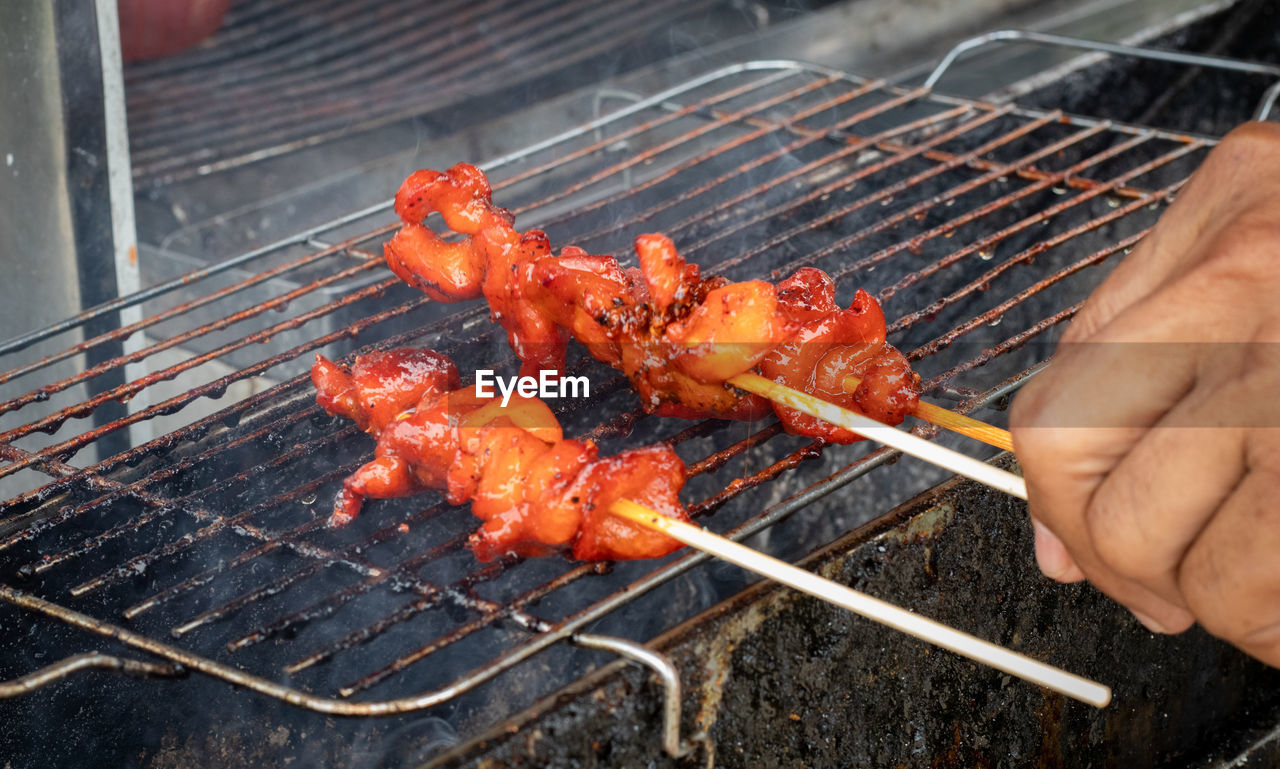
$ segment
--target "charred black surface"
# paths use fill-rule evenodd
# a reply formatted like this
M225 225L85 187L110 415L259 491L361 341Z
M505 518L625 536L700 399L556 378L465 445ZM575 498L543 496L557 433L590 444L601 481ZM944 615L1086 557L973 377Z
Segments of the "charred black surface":
M809 558L806 566L874 595L890 597L921 613L1113 686L1113 705L1099 711L922 644L792 591L760 584L676 630L655 644L678 663L686 686L684 729L708 729L718 766L1062 766L1200 766L1209 753L1230 757L1254 744L1255 757L1276 754L1259 724L1274 726L1280 704L1280 672L1259 664L1197 630L1175 637L1154 636L1102 595L1087 586L1062 586L1040 577L1031 557L1031 534L1023 505L967 482L956 482L924 495ZM659 749L658 686L638 671L610 669L459 751L436 766L680 766Z
M1250 117L1271 81L1264 77L1164 63L1113 57L1098 65L1085 69L1021 99L1020 103L1172 129L1219 136ZM1280 7L1269 0L1242 0L1225 11L1146 44L1154 47L1225 56L1248 61L1276 63L1280 58Z

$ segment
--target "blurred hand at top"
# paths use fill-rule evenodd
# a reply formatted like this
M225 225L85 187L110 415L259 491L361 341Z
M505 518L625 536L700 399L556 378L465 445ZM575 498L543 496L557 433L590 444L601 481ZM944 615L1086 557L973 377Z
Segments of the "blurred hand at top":
M231 0L117 0L122 52L125 61L154 58L176 53L196 44L215 32L220 26Z

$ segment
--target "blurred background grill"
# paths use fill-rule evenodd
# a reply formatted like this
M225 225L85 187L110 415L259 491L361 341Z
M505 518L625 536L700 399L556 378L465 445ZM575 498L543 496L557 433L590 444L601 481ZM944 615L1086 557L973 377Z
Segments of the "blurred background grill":
M687 651L725 636L724 616L759 605L737 595L748 579L693 555L603 567L546 559L478 564L462 545L475 520L426 496L372 503L354 526L334 533L322 525L341 479L370 456L372 441L318 409L306 371L316 351L333 357L405 344L435 347L471 369L515 370L505 339L480 306L433 304L386 273L380 247L395 225L385 199L409 170L486 159L497 201L553 240L628 260L635 235L661 230L703 268L733 278L780 278L809 263L836 277L841 302L861 286L883 301L892 342L911 357L932 397L1000 423L1004 398L1041 362L1085 295L1150 226L1216 137L1247 116L1272 80L1192 71L1178 65L1051 58L1043 49L1000 51L950 75L942 86L982 100L938 96L914 85L952 35L1005 18L1126 37L1258 60L1275 60L1274 10L1266 3L1111 3L1065 15L1003 3L940 4L923 23L889 4L463 4L452 14L418 5L259 1L233 5L222 30L196 50L125 69L142 291L52 325L12 329L0 375L0 591L7 677L98 647L203 673L179 684L77 678L5 704L5 746L18 763L82 764L85 752L158 766L294 759L338 765L415 765L473 736L501 753L504 718L565 753L598 752L590 731L548 739L536 726L552 700L516 716L604 659L574 644L588 630L666 649L689 681L709 680L715 663ZM569 365L594 383L590 404L556 404L568 433L596 437L605 452L667 440L692 468L685 500L703 523L794 561L944 479L910 460L862 477L893 457L867 446L819 448L765 423L687 423L643 417L617 374L581 356ZM1066 594L1158 662L1099 672L1135 697L1104 715L1043 714L1053 702L1029 688L998 702L1024 720L1009 745L1036 741L1035 722L1077 730L1040 756L1085 754L1164 763L1248 744L1275 704L1262 694L1223 692L1250 678L1264 692L1271 678L1200 635L1169 655L1114 611L1079 590ZM688 699L684 726L709 729L721 764L758 763L789 751L815 759L831 747L813 735L797 749L766 724L788 714ZM979 545L938 529L938 549L968 562L934 579L981 602L919 609L973 628L997 614ZM898 735L892 704L920 681L1002 694L994 676L898 661L889 705L863 729ZM1164 726L1160 739L1115 753L1107 729L1162 727L1141 705L1142 680L1156 680L1162 707L1198 720L1198 736ZM1084 653L1103 626L1079 629L1044 647L1061 606L1018 602L1028 645L1044 654ZM658 718L643 707L657 687L631 672L632 751L661 761ZM995 557L1014 585L1026 552L1016 506L979 499L1008 546ZM869 53L834 47L824 28L880 40L879 81L843 74ZM959 701L927 727L927 760L947 755L948 719L964 719ZM413 716L329 721L311 710L364 714L416 696ZM792 637L873 638L863 626L817 627L789 620ZM859 563L880 523L820 556ZM753 753L725 751L736 724L755 721ZM586 711L631 723L578 683ZM898 584L886 597L917 608L934 599ZM825 61L829 66L760 60L764 54ZM893 562L846 575L874 582ZM805 702L800 686L780 692L784 704ZM1219 680L1201 681L1191 660L1216 670ZM919 756L849 748L835 755ZM891 520L919 526L919 509ZM953 509L973 494L948 490ZM1214 703L1196 715L1187 696ZM992 452L942 436L971 454Z
M491 2L387 2L374 5L310 0L254 0L233 6L221 32L200 51L131 65L126 72L134 176L141 185L214 172L411 117L437 123L450 132L599 81L601 72L625 72L652 61L656 49L674 55L753 30L758 24L780 21L810 9L765 3L750 8L714 1L630 3Z

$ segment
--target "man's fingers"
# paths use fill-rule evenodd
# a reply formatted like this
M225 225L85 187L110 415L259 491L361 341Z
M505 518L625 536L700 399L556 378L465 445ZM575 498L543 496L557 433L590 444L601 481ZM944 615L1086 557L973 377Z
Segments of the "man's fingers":
M1142 440L1194 388L1199 360L1197 350L1190 345L1134 343L1125 340L1141 337L1141 329L1157 338L1179 338L1190 332L1181 327L1182 318L1147 311L1146 300L1120 314L1094 341L1061 347L1053 365L1033 380L1015 402L1011 418L1015 447L1024 467L1033 516L1055 535L1059 543L1041 535L1036 553L1045 572L1064 582L1083 573L1098 588L1139 615L1148 627L1174 633L1187 627L1193 622L1174 589L1156 590L1116 568L1114 550L1097 550L1090 505L1099 488Z
M1141 584L1115 572L1094 550L1086 512L1087 503L1103 478L1141 433L1141 429L1029 428L1015 434L1015 446L1020 457L1025 453L1046 459L1034 465L1024 463L1033 520L1037 520L1037 559L1046 574L1060 581L1072 581L1084 576L1106 594L1144 617L1144 624L1155 630L1177 632L1189 626L1193 620L1187 611ZM1054 461L1055 446L1059 453ZM1119 444L1127 447L1117 451Z
M1149 430L1102 482L1090 501L1085 515L1092 546L1104 564L1120 576L1141 583L1170 603L1185 605L1178 585L1177 569L1188 549L1223 501L1230 495L1244 473L1243 427L1210 427L1220 416L1221 400L1209 397L1179 404L1159 425Z
M1093 551L1084 524L1073 522L1067 523L1064 541L1085 544L1068 545L1069 551L1079 570L1094 586L1133 612L1145 626L1156 632L1171 633L1182 632L1194 623L1193 615L1184 607L1168 600L1142 583L1117 573Z
M1189 266L1204 261L1209 250L1220 247L1223 234L1231 234L1235 216L1242 210L1245 194L1268 202L1280 188L1280 158L1274 150L1280 140L1280 127L1273 123L1248 123L1237 128L1223 138L1181 191L1150 234L1140 242L1091 295L1063 337L1063 342L1079 342L1090 338L1128 308L1142 301L1185 273ZM1258 185L1272 185L1275 189L1242 188L1238 178L1245 173L1258 180Z
M1035 553L1038 565L1044 575L1061 582L1072 583L1084 579L1084 575L1070 555L1065 546L1057 536L1040 522L1032 518L1034 531Z
M1208 632L1232 643L1268 664L1280 666L1280 556L1280 508L1276 504L1280 476L1275 467L1254 467L1201 533L1183 561L1178 577L1181 590L1197 619Z

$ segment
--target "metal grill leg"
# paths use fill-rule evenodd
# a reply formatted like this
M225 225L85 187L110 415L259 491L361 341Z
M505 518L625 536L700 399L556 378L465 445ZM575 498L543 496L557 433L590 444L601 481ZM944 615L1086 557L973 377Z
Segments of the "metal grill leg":
M663 748L670 755L677 758L688 756L696 749L698 743L702 743L710 750L709 738L701 733L693 735L689 741L681 740L680 727L681 686L677 670L667 658L637 643L617 637L588 634L576 634L572 640L581 646L610 651L646 666L659 676L664 688L663 722Z

